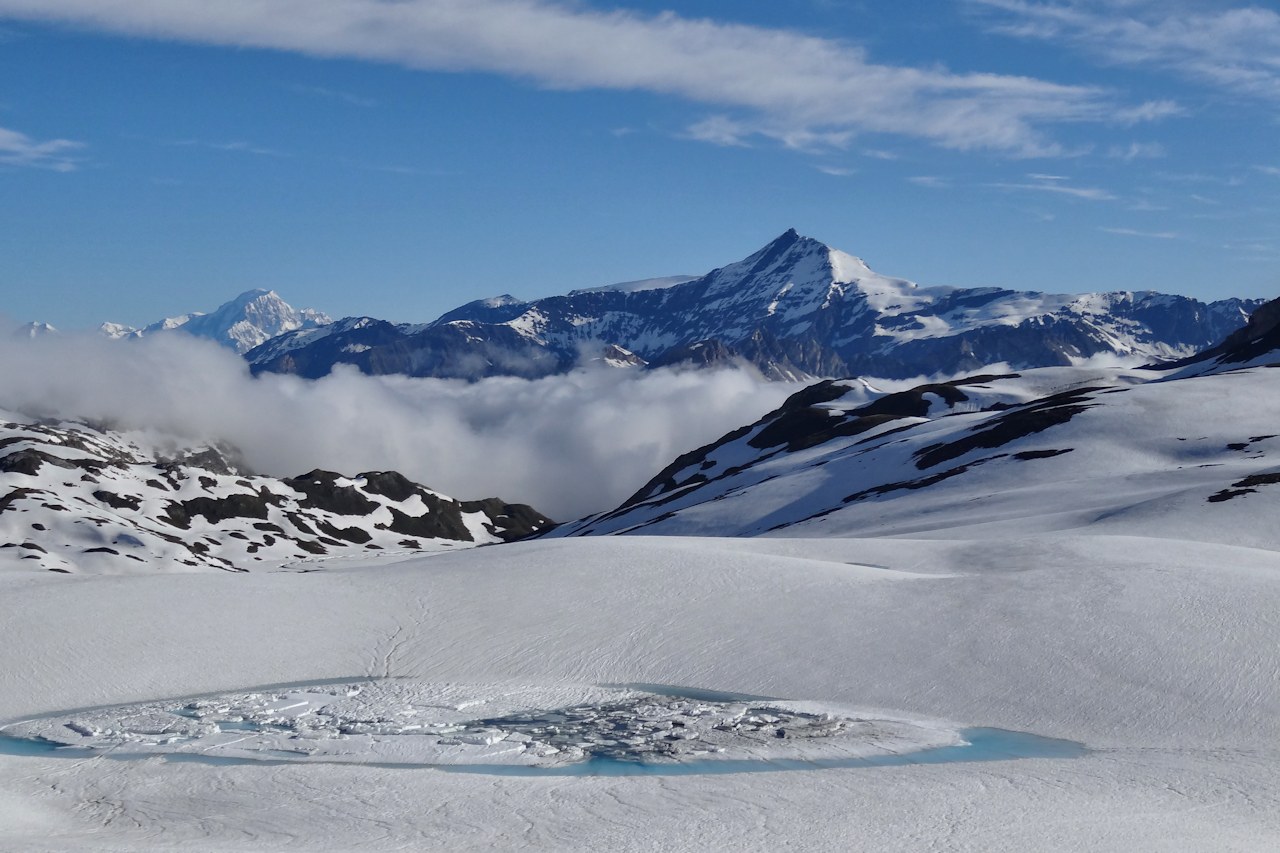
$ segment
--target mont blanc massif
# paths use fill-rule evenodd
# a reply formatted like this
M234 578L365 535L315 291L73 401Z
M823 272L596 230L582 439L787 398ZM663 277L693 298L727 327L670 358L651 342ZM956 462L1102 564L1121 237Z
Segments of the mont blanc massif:
M0 844L4 849L684 849L1263 850L1280 840L1280 538L1280 301L1229 299L1210 303L1153 291L1068 294L923 286L875 272L860 259L790 230L746 258L702 275L634 281L527 301L504 295L468 303L424 324L293 309L272 291L249 291L212 312L71 336L35 322L2 344L11 372L0 406L0 571L9 612L0 629L4 699L0 733ZM677 449L582 517L565 517L524 494L441 491L384 465L345 470L322 457L295 471L265 471L226 435L186 432L138 407L112 409L94 395L98 365L168 357L188 346L236 376L231 385L287 403L318 388L365 388L409 398L424 387L491 396L489 419L531 384L590 374L594 383L701 382L745 374L775 402ZM50 363L91 374L80 395L32 390ZM603 475L566 461L553 480L567 492ZM193 376L176 396L214 394L213 373ZM599 435L620 465L638 438ZM357 413L371 447L385 426L377 411Z

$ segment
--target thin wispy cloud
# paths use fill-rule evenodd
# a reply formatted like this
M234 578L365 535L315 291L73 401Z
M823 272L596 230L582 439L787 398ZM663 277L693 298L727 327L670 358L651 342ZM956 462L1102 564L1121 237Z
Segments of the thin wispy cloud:
M552 88L632 90L672 96L735 113L736 133L699 127L689 135L721 144L740 144L754 134L806 148L805 135L831 145L830 135L865 133L902 135L958 150L989 149L1017 156L1056 156L1065 152L1052 138L1051 126L1065 122L1111 123L1160 117L1168 111L1162 104L1124 104L1107 90L1004 74L952 72L938 66L914 67L876 63L860 46L786 30L616 9L607 11L554 0L247 0L140 2L132 0L0 0L0 16L71 24L137 36L387 62L425 70L496 73Z
M1059 181L1046 181L1042 182L1022 183L995 182L985 185L992 188L1014 191L1044 192L1093 201L1111 201L1117 198L1114 194L1107 190L1095 187L1077 187L1064 184Z
M856 169L826 165L818 165L816 170L828 175L838 177L850 177L857 173Z
M306 96L341 102L348 105L364 108L374 108L378 102L374 99L361 96L346 91L316 86L291 85L286 88L295 93Z
M1127 228L1115 227L1099 227L1100 231L1114 235L1152 239L1171 240L1180 239L1181 235L1175 232L1163 231L1150 231Z
M688 127L685 135L691 139L724 147L750 147L747 138L752 132L747 126L726 116L718 115L709 117Z
M1133 107L1121 107L1112 115L1112 119L1115 123L1125 125L1133 125L1185 115L1187 110L1175 101L1167 99L1148 101Z
M1241 96L1280 100L1280 11L1260 5L1244 3L1204 3L1182 0L967 0L971 7L985 11L991 30L1022 39L1044 40L1070 44L1110 64L1157 68Z
M1151 176L1170 183L1189 185L1208 185L1226 187L1236 187L1243 186L1245 182L1243 178L1237 174L1207 174L1203 172L1177 172L1155 171Z
M357 167L365 171L376 172L398 175L420 177L427 176L438 177L449 173L444 170L435 170L403 165L359 163Z
M1126 146L1112 146L1109 150L1107 156L1112 159L1116 159L1128 162L1141 159L1156 159L1166 157L1167 151L1162 144L1154 142L1141 143L1133 142Z
M759 132L776 140L791 150L810 152L820 152L833 149L843 150L848 147L854 135L852 131L843 130L816 131L806 128L786 128L773 130L763 127Z
M907 181L917 186L935 189L944 189L951 188L952 184L950 180L944 177L928 175L907 177Z
M20 132L0 126L0 166L35 168L63 172L75 171L81 163L80 153L86 146L80 142L64 139L40 141Z
M170 140L164 144L177 147L194 147L217 151L233 153L241 153L267 157L283 158L290 157L290 153L240 140L217 142L193 139Z
M1269 165L1255 165L1253 169L1265 175L1276 177L1280 177L1280 167Z
M288 153L242 141L233 141L222 143L208 143L207 147L221 151L246 153L259 156L280 157L288 157Z
M1221 247L1228 251L1269 259L1280 256L1280 248L1271 243L1263 241L1228 243Z

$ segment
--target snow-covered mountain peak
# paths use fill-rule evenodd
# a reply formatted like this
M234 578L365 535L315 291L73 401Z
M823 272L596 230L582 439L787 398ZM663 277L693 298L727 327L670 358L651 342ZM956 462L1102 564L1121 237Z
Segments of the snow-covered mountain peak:
M116 340L132 337L137 337L141 335L141 331L131 326L112 322L104 322L98 326L97 330L99 334L111 339Z
M689 362L704 366L746 361L773 379L866 374L896 378L978 369L998 361L1018 368L1068 364L1102 353L1154 359L1185 357L1244 325L1245 312L1261 302L1228 300L1207 304L1185 297L1139 292L1128 294L1051 294L1029 290L927 286L876 272L861 258L789 229L750 255L692 280L653 279L581 290L529 301L505 297L472 301L418 327L379 322L376 329L345 330L331 325L326 334L290 333L246 355L256 370L320 377L342 362L366 372L475 379L490 375L536 376L569 370L608 346L617 346L654 368Z
M499 308L519 304L523 304L523 301L509 294L504 294L497 296L478 300L478 304L482 305L487 308Z
M800 235L792 228L741 261L730 264L703 277L711 283L730 283L755 277L767 277L788 270L817 270L829 265L829 247L817 240Z
M807 304L815 299L820 303L850 291L849 284L870 298L890 304L899 297L919 289L912 282L879 274L870 268L862 258L833 248L820 241L790 229L745 259L717 270L704 278L710 283L709 292L736 292L760 288L774 291L782 302Z
M263 297L274 297L279 301L279 296L274 290L270 290L259 288L252 288L241 293L233 299L222 305L218 310L224 310L231 307L243 307L258 300Z
M811 328L820 316L838 304L848 303L855 312L860 304L880 314L893 315L920 310L950 292L950 288L921 289L909 281L879 274L858 257L836 249L791 229L742 261L717 270L705 277L707 295L719 298L723 307L755 320L774 324L784 336L800 334Z
M33 339L48 335L57 334L58 330L50 324L45 322L32 321L17 328L13 333L15 337Z
M99 332L113 339L141 337L161 332L179 330L197 337L207 338L242 354L276 336L295 330L316 328L333 322L326 314L312 309L294 309L273 290L254 289L245 291L208 314L197 312L167 318L139 329L115 323L102 323Z

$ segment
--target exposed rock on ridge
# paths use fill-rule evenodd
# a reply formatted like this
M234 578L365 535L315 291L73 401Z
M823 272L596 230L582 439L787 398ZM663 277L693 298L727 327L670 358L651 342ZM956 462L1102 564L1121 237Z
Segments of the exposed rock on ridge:
M319 469L288 480L246 474L218 448L197 448L168 459L113 432L80 424L49 424L0 421L0 564L65 572L186 571L214 568L242 572L255 565L349 553L452 548L517 539L548 528L552 522L529 507L497 500L457 501L412 482L395 472L369 472L349 477Z
M1060 295L987 288L924 287L874 272L861 260L790 230L747 258L694 279L647 289L594 289L525 302L507 296L471 302L425 325L396 325L369 318L350 318L323 329L287 333L245 354L256 372L283 372L318 378L344 362L365 372L474 379L495 375L535 377L564 371L610 348L619 347L649 365L750 363L770 378L793 380L820 376L873 375L895 378L967 371L1003 361L1018 369L1067 363L1104 353L1153 358L1180 357L1209 345L1241 326L1256 302L1229 299L1209 304L1150 291Z

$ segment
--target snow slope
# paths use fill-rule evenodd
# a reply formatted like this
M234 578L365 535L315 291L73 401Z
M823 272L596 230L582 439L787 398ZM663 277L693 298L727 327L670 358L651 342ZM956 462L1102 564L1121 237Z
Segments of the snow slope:
M497 542L524 535L551 523L531 508L495 500L459 502L406 480L396 472L367 472L351 478L319 470L290 479L255 476L239 470L227 448L171 446L160 450L160 439L126 435L85 424L51 424L0 413L0 570L46 571L61 573L131 573L211 570L246 571L255 566L380 550L401 553Z
M649 290L663 289L694 280L697 276L679 275L626 281L593 288L587 288L571 291L571 294L602 292L608 291L628 293ZM506 297L515 302L514 297Z
M873 394L856 381L827 382L798 393L774 413L676 461L618 509L557 528L552 536L628 533L679 535L894 536L1018 536L1040 531L1089 530L1178 538L1187 527L1216 542L1270 547L1276 541L1271 518L1280 495L1270 484L1280 481L1280 392L1280 372L1259 367L1219 375L1160 381L1161 373L1147 370L1047 368L1000 376L981 376L889 394Z

